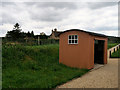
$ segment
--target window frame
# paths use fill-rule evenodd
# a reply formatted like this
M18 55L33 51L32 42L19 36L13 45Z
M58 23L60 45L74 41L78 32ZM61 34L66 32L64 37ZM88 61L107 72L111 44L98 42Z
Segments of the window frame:
M78 44L78 35L76 34L73 35L73 34L69 35L68 36L68 44ZM71 36L71 39L69 39L69 36ZM72 36L74 36L74 39L72 39ZM77 36L77 39L75 39L75 36ZM69 40L71 40L71 43L69 43ZM72 43L72 40L74 40L74 43ZM75 43L75 40L77 40L77 43Z

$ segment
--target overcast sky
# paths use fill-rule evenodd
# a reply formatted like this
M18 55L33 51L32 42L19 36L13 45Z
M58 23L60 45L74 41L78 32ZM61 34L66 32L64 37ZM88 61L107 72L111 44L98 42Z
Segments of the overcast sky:
M8 31L12 30L15 23L19 23L21 27L22 31L26 32L28 31L32 31L32 29L37 36L38 33L38 36L41 32L45 32L48 35L50 35L52 29L57 28L59 32L60 31L64 31L70 29L81 29L87 31L95 32L105 34L105 35L118 36L118 3L116 2L1 2L0 5L0 37L5 35L7 32Z

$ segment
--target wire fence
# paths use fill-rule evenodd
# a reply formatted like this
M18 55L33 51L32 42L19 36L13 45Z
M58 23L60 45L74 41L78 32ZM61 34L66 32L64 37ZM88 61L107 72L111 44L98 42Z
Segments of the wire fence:
M14 45L18 44L23 45L42 45L55 44L59 44L59 40L57 39L58 40L54 39L40 39L40 40L32 38L26 39L22 39L20 38L16 40L13 40L9 38L2 38L2 44L5 45Z

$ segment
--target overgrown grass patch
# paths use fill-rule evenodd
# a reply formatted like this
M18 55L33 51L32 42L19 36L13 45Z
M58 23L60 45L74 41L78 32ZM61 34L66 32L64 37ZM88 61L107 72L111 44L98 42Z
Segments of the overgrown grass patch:
M112 53L111 57L114 58L120 58L120 48L119 50L113 53Z
M3 51L2 56L3 57L2 64L3 71L2 76L2 82L3 88L53 88L60 84L67 82L67 81L80 76L84 74L90 70L84 69L80 69L68 67L62 64L59 64L59 46L57 43L56 45L52 45L34 46L3 46L2 51Z
M108 49L109 49L119 44L120 43L108 43Z

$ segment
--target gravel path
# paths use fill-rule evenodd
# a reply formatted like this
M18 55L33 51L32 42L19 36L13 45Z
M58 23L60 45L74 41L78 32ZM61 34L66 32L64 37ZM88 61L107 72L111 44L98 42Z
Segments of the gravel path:
M89 72L81 77L76 79L74 79L64 84L57 87L58 88L118 88L118 59L108 59L108 64L107 64L102 67L98 69L93 70Z

